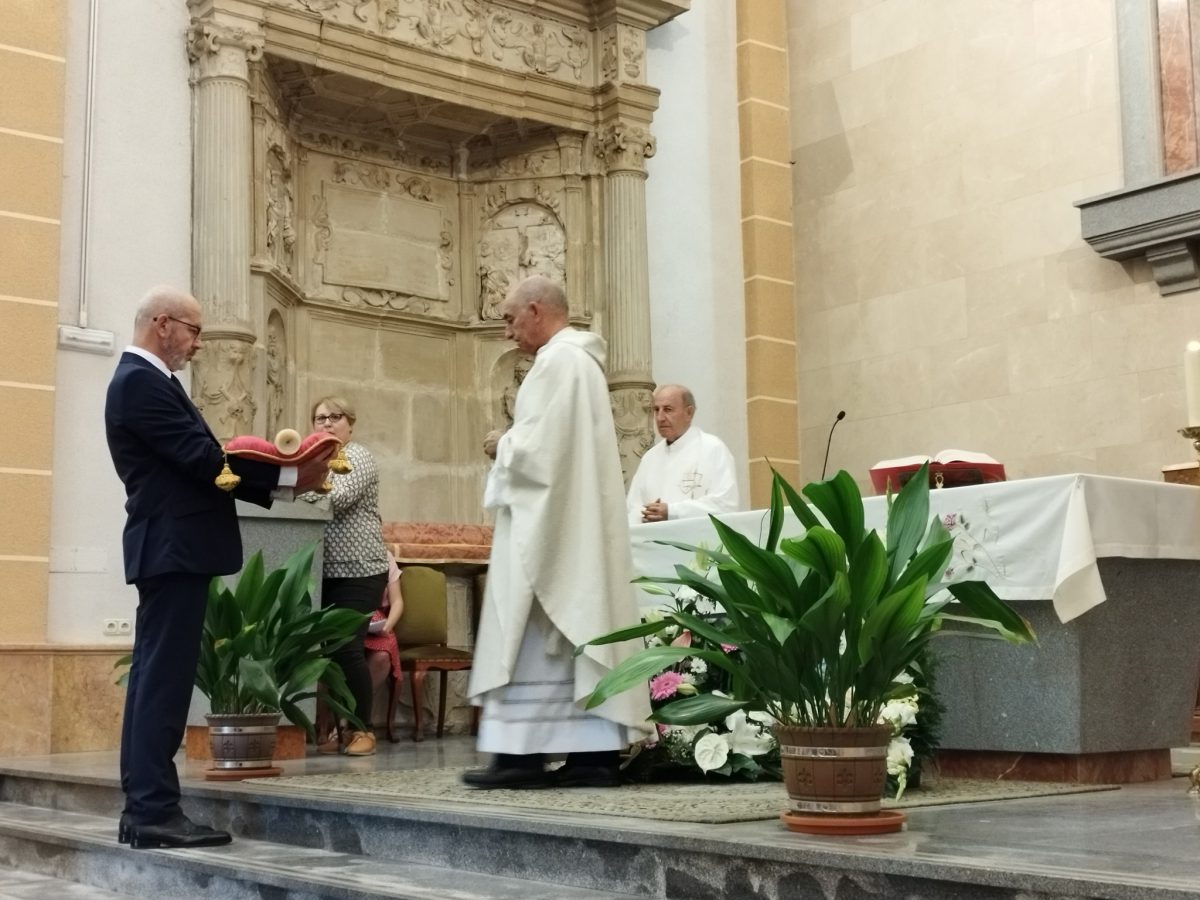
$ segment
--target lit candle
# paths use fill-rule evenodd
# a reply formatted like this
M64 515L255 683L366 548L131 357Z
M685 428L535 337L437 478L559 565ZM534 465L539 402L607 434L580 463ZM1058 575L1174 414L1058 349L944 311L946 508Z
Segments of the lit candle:
M1192 341L1187 344L1184 361L1184 367L1187 413L1189 426L1200 426L1200 341Z

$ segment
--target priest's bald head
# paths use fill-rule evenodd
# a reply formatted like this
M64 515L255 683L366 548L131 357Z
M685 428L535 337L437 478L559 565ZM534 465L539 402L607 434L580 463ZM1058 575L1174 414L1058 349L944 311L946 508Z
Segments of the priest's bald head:
M569 325L569 309L562 288L545 276L533 275L519 282L508 294L500 307L500 313L506 325L505 336L516 343L523 353L534 353L543 346L558 332Z
M696 407L694 396L687 387L677 384L667 384L658 386L653 395L653 409L656 428L669 445L685 434L691 426Z

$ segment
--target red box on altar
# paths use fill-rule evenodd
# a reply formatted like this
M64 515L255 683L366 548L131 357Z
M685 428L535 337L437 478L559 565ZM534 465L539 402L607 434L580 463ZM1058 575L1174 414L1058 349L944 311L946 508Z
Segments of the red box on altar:
M945 450L933 457L912 457L881 461L870 469L870 476L875 492L880 495L887 493L889 482L893 493L898 492L924 463L929 463L928 477L931 487L936 488L999 482L1007 480L1003 464L984 454L968 451Z

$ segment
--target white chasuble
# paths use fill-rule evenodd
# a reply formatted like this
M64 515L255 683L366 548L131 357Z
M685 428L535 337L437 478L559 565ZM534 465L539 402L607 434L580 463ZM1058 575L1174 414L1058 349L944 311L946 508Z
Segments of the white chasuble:
M479 749L507 753L560 752L615 749L650 732L648 691L642 685L584 713L581 702L604 674L641 647L638 641L594 647L572 657L573 648L607 632L638 623L640 616L630 584L632 567L621 470L603 365L606 345L598 336L566 327L539 350L516 398L513 427L501 437L485 491L485 505L495 511L495 531L469 689L473 702L484 707Z

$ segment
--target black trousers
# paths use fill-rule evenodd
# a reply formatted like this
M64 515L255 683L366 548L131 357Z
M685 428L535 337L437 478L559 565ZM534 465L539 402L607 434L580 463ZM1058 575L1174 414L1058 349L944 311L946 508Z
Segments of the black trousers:
M371 716L373 701L372 681L365 657L364 639L369 625L369 618L364 620L354 639L331 653L331 657L341 668L355 700L355 713L369 732L372 728ZM368 615L380 606L387 583L387 572L376 575L341 578L323 578L322 583L322 607L335 606L354 610Z
M136 825L160 824L180 812L180 787L174 760L184 734L199 654L210 575L168 575L137 582L139 601L136 614L134 644L123 718L120 757L121 786L126 798L124 811Z

